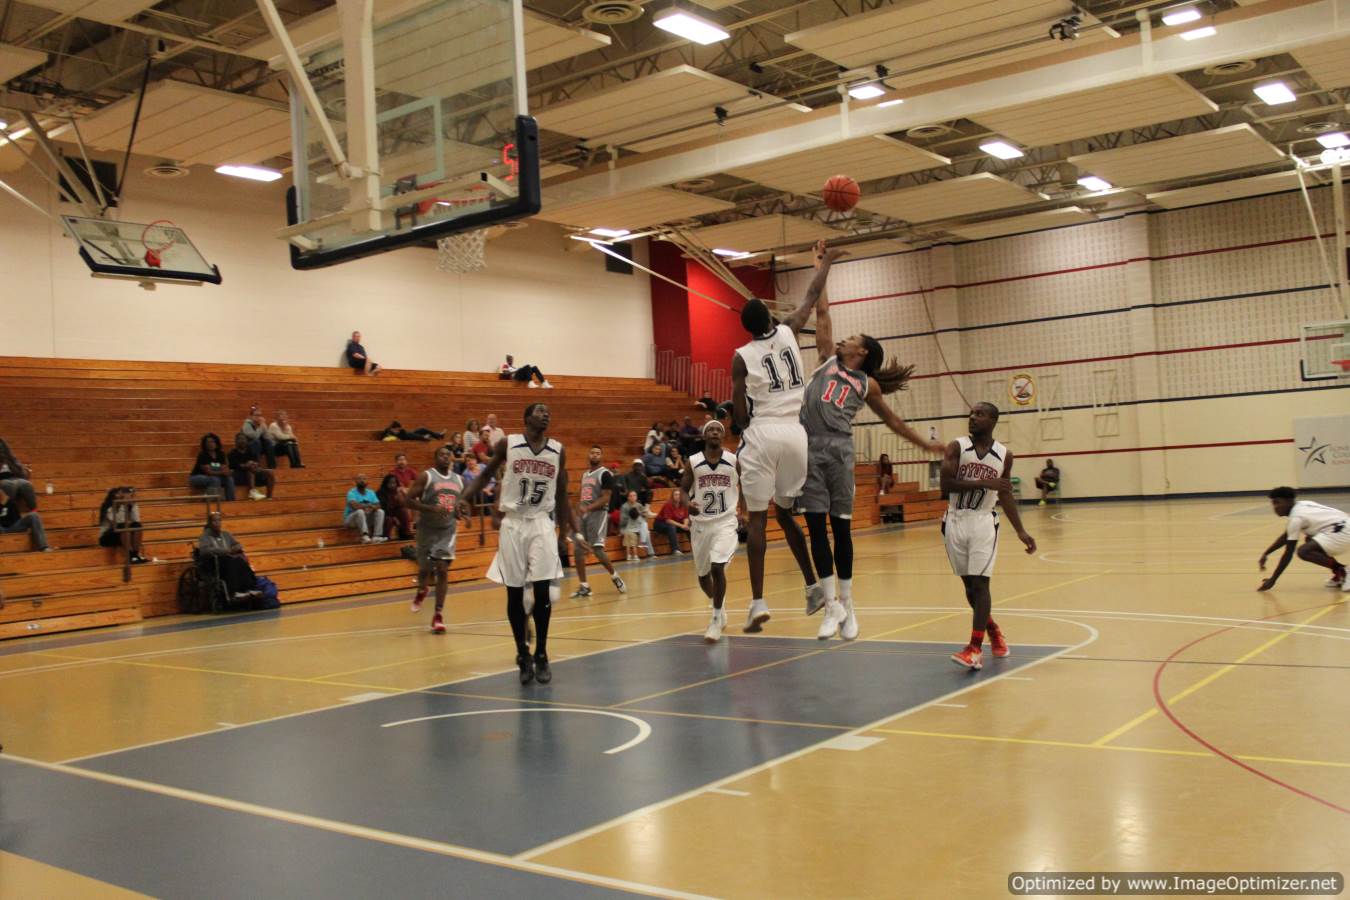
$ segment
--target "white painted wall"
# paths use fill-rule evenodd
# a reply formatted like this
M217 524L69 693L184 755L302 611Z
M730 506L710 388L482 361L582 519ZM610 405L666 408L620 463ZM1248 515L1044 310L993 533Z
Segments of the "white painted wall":
M153 161L134 157L118 218L133 221L168 219L185 228L204 255L222 269L223 285L196 287L162 286L150 293L133 284L92 278L61 227L0 193L0 289L5 325L0 330L0 355L335 366L351 330L361 330L371 357L389 367L443 370L494 370L506 351L551 373L645 377L650 375L651 309L648 276L607 274L601 254L566 239L557 226L535 221L488 244L488 270L463 276L438 272L434 251L414 247L317 271L292 271L285 244L271 235L284 223L284 181L269 185L229 178L197 166L187 178L164 182L140 174ZM55 202L55 192L27 169L0 175L50 209L76 214L75 207ZM637 260L646 264L645 241Z

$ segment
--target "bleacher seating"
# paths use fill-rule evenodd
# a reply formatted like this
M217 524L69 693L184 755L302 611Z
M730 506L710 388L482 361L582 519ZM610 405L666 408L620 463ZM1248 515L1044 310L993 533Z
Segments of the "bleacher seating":
M600 443L620 473L639 452L647 423L694 414L691 398L646 379L560 376L553 391L538 391L482 373L387 370L374 379L331 368L15 358L0 358L5 403L0 410L0 434L32 472L53 553L28 553L27 534L0 535L0 585L7 603L0 611L0 638L117 624L178 612L175 589L203 523L204 503L187 501L141 506L142 521L149 525L142 553L160 562L131 568L131 581L123 582L122 551L98 547L97 510L107 488L121 483L137 486L139 499L181 497L203 433L216 432L227 448L251 404L261 403L270 421L277 409L287 409L299 435L306 469L278 465L276 499L225 503L226 528L242 540L255 569L276 581L284 603L409 589L415 567L400 556L401 543L363 544L339 526L343 497L357 471L376 485L397 452L407 452L414 467L429 465L433 444L380 442L375 435L392 420L455 432L469 419L496 412L504 428L517 428L526 403L547 400L554 414L550 433L566 445L573 492L590 444ZM497 534L480 519L462 527L452 581L481 579L495 551ZM874 466L859 466L857 526L878 522ZM621 558L618 534L610 534L611 554ZM658 489L652 505L657 510L670 491ZM657 551L667 553L664 540L656 538Z

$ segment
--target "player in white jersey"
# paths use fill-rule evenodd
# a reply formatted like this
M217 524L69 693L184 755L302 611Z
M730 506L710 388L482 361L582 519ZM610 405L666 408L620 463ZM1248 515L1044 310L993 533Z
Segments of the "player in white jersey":
M409 508L420 512L416 537L416 546L418 567L417 592L412 605L413 612L419 612L428 592L427 582L434 572L435 579L435 605L431 628L433 633L444 634L443 609L447 593L449 564L455 557L458 517L463 505L460 500L464 487L463 478L452 470L453 457L449 446L438 448L435 454L435 466L421 473L410 486L404 502Z
M551 419L549 408L545 403L533 403L524 409L525 434L511 434L498 442L486 466L463 493L464 501L469 504L500 469L499 503L502 518L498 551L486 576L507 587L507 613L517 648L517 660L522 685L534 680L547 684L552 678L547 656L547 639L552 606L550 593L551 583L563 574L553 516L556 508L558 522L570 524L573 520L568 498L566 461L563 446L545 434ZM537 644L532 658L526 619L533 618ZM527 611L524 596L526 585L532 586L533 606Z
M839 634L844 640L855 640L860 632L851 591L853 552L851 526L855 494L853 422L865 404L890 429L915 445L940 455L945 445L918 435L882 397L905 388L914 368L892 361L884 365L885 355L879 340L860 333L835 343L826 289L821 291L817 302L815 328L818 365L808 381L800 416L808 438L808 474L799 505L806 517L815 570L827 598L817 637L825 641ZM817 267L823 263L826 251L823 240L815 248ZM833 549L830 542L830 531L834 537Z
M952 569L963 580L966 598L973 610L970 643L950 657L955 663L971 670L982 668L981 648L987 629L994 657L1006 657L1010 652L1003 633L991 617L990 581L997 550L999 519L995 507L1000 505L1029 554L1036 552L1035 540L1023 527L1010 482L1014 455L992 437L1000 412L991 402L976 403L969 415L969 435L947 445L940 471L940 487L949 496L949 507L943 518L942 531Z
M796 337L807 321L823 288L830 268L840 251L827 251L800 305L783 324L775 323L765 303L751 298L741 310L741 323L753 339L737 350L732 359L733 399L733 423L743 431L738 452L743 494L748 514L748 555L752 596L744 632L759 632L771 616L763 598L764 567L768 503L774 500L777 518L806 583L806 613L810 615L825 606L824 586L817 584L804 535L791 513L807 477L807 437L799 418L806 377Z
M1326 586L1350 593L1350 584L1345 565L1337 558L1350 554L1350 515L1340 510L1315 502L1297 500L1296 490L1289 487L1276 487L1268 495L1275 513L1289 518L1288 527L1260 557L1259 566L1264 572L1268 556L1283 547L1283 555L1274 572L1260 584L1258 591L1266 591L1272 589L1295 553L1303 560L1331 570L1333 576L1326 582ZM1300 547L1297 543L1300 536L1306 536L1307 540Z
M704 639L711 644L719 640L726 625L724 606L726 587L725 567L734 555L738 541L737 536L740 493L740 480L736 455L722 448L725 429L720 421L710 420L702 429L706 449L689 457L682 479L682 488L690 500L691 547L700 587L713 603L712 617Z

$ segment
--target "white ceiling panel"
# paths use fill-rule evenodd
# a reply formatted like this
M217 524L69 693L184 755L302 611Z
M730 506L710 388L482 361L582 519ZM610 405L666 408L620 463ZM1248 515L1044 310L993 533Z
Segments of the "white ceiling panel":
M1162 75L1126 82L1037 102L1018 105L976 115L975 120L985 127L1030 147L1037 147L1154 124L1214 113L1219 107L1176 75Z
M1165 208L1178 208L1298 189L1298 179L1293 171L1268 174L1249 178L1237 179L1182 189L1146 194L1147 200ZM1309 188L1321 183L1316 176L1307 176ZM1330 173L1322 173L1321 177L1329 183Z
M138 154L159 157L187 164L257 163L287 151L291 146L289 112L283 104L174 81L154 82L146 92L134 148ZM121 150L126 147L137 98L131 95L81 120L81 134L88 145L102 149ZM62 137L73 140L73 132Z
M46 62L47 54L40 51L8 45L0 44L0 83L6 82Z
M973 240L1011 234L1015 234L1087 222L1095 220L1097 216L1089 211L1075 206L965 225L950 226L946 230L958 236Z
M887 193L862 197L859 206L867 211L910 222L929 222L1045 200L1043 195L1015 184L991 173L980 173L973 175L940 181Z
M783 101L770 95L755 92L745 86L687 65L680 65L596 93L535 112L539 127L582 139L593 145L617 144L642 152L714 135L730 135L748 127L794 119L810 110L798 104L783 105ZM715 110L720 106L731 116L724 125L718 125Z
M554 223L584 228L602 228L637 230L651 226L734 208L735 204L729 202L666 188L659 188L611 197L574 204L550 204L546 191L544 208L536 217Z
M949 159L886 136L872 136L842 142L825 149L805 151L780 157L758 165L731 170L728 174L784 191L799 194L818 194L829 177L844 173L859 182L951 164Z
M585 29L575 29L557 24L539 15L526 11L524 18L527 69L537 68L597 49L609 46L611 40L608 36ZM297 47L312 49L335 41L338 36L336 8L330 7L288 25L288 32ZM403 15L408 15L431 0L377 0L375 15L377 25ZM254 58L268 60L280 54L280 46L268 35L244 46L239 52ZM469 49L465 53L481 52L485 45L496 43L496 38L484 41L482 29L472 34L462 32L455 37ZM462 73L470 69L461 62L458 66Z
M157 0L26 0L33 6L98 22L113 24L132 17L156 4Z
M910 0L858 15L850 16L787 35L785 41L851 69L881 63L898 72L924 69L919 74L890 76L887 82L899 88L1044 56L1067 49L1067 45L1044 40L1049 25L1075 11L1071 0ZM1077 46L1112 39L1104 29L1092 29L1073 44ZM1087 14L1080 14L1085 26L1100 21ZM961 62L949 62L953 57L972 57Z
M1350 86L1350 37L1305 47L1292 51L1294 57L1323 89L1331 89Z
M822 239L840 237L842 233L817 222L781 214L774 214L696 229L693 234L701 243L710 249L727 249L745 252L756 252L809 243Z
M1120 187L1148 184L1276 162L1285 158L1285 154L1261 137L1251 125L1244 123L1219 129L1070 157L1070 161L1084 174L1096 175Z

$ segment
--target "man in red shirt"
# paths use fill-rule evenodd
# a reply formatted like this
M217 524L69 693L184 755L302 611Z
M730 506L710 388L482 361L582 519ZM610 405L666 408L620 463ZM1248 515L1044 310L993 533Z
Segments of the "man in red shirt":
M400 489L405 492L417 477L419 472L408 465L406 454L400 453L395 455L395 464L390 473L397 479Z
M477 442L473 444L471 451L481 462L485 462L492 457L492 447L496 446L491 441L491 429L487 426L483 426L480 430Z
M672 491L670 499L663 505L653 526L654 530L665 536L669 542L673 555L684 555L680 548L679 536L681 532L689 534L689 509L687 501L681 489L677 488Z

